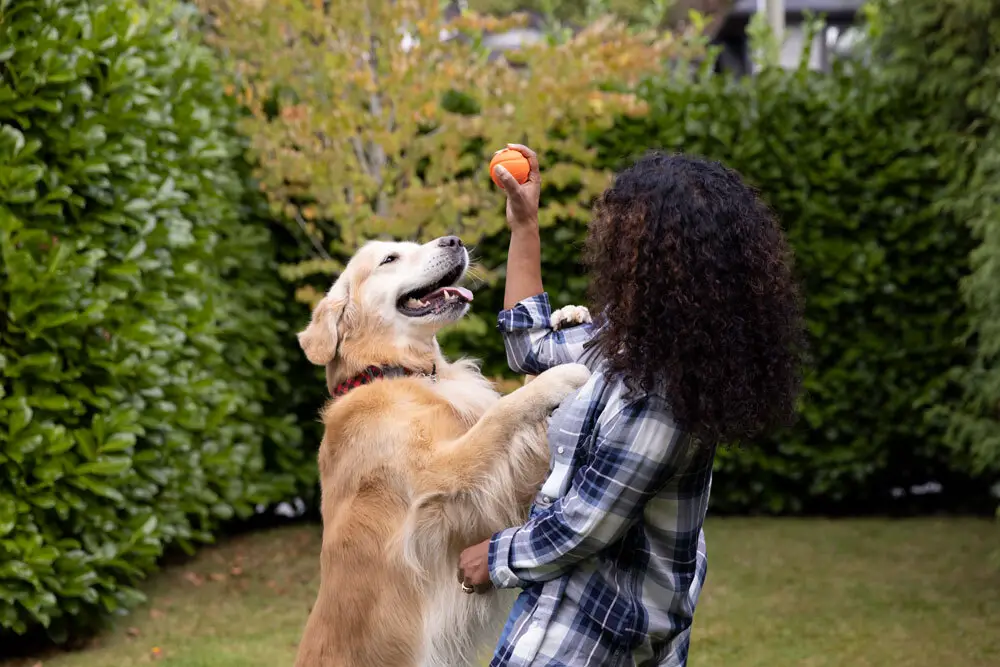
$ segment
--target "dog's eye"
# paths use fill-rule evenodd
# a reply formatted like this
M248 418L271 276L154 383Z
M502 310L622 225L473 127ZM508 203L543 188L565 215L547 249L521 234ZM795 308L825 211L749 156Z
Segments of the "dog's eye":
M393 262L399 259L399 254L390 254L381 261L379 266L385 265Z

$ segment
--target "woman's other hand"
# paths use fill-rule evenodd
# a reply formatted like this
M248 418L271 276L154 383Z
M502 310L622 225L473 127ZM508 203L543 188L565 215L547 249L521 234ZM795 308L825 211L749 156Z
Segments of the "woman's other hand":
M484 593L491 589L492 585L489 574L489 539L480 543L467 548L460 554L458 575L459 581L463 586L463 590L470 588L479 593Z

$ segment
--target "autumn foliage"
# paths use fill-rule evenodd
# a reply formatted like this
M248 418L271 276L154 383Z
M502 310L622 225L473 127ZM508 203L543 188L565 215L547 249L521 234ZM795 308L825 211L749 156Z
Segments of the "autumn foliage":
M199 0L211 19L214 42L233 60L234 93L249 111L243 129L251 138L260 187L301 246L301 261L283 267L283 275L297 284L299 300L313 303L320 295L309 283L328 284L354 249L366 239L382 236L419 240L454 232L471 244L503 228L502 192L491 184L486 168L492 152L510 142L523 142L545 153L546 180L577 195L542 212L542 225L559 218L585 217L590 199L607 183L607 173L593 166L594 156L583 137L586 131L612 122L617 114L642 114L645 106L627 90L639 78L696 57L702 48L696 23L686 35L638 33L610 20L600 21L567 40L537 42L517 51L516 58L491 57L482 46L482 36L515 27L520 18L500 20L467 13L449 20L438 0L388 0L363 2Z

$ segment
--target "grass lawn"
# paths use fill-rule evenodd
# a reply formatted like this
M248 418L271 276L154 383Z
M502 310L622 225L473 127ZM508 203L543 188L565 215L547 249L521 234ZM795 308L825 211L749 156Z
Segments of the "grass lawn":
M839 520L711 519L707 527L710 561L709 577L695 620L690 667L938 667L942 666L983 667L1000 665L1000 525L978 520ZM146 588L151 601L84 650L0 663L0 667L129 667L153 662L180 667L291 667L298 638L316 589L319 530L314 527L296 526L235 538L202 553L188 564L173 566L153 577Z

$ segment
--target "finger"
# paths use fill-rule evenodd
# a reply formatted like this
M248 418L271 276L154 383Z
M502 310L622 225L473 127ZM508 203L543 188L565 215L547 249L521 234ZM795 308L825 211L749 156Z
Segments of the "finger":
M528 180L534 182L539 180L539 163L537 155L533 150L521 144L507 144L507 148L518 151L520 153L528 160L529 166L529 173Z
M457 574L457 576L458 582L464 584L466 581L465 573L461 567L459 567Z
M509 196L518 194L520 185L513 175L502 165L497 165L494 169L494 173Z

